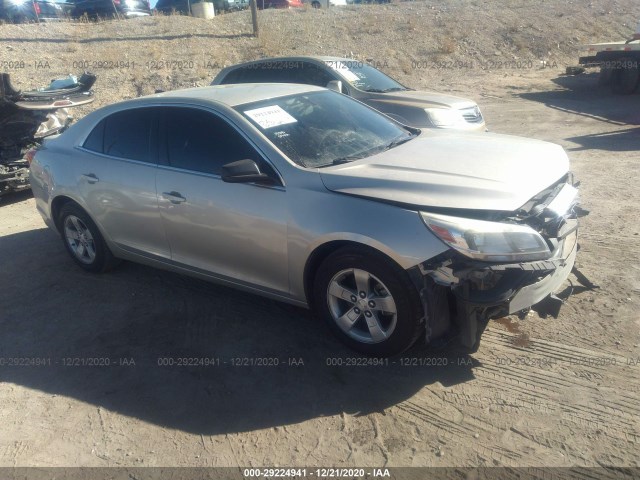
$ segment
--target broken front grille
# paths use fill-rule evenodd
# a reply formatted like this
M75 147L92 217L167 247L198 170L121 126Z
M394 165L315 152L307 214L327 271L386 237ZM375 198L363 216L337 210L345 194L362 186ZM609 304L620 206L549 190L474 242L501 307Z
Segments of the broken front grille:
M564 231L567 224L567 220L576 218L575 204L570 204L565 212L558 213L552 209L548 208L561 193L566 184L572 185L572 176L568 173L555 183L535 196L518 210L517 215L519 221L525 223L536 230L547 240L561 236Z

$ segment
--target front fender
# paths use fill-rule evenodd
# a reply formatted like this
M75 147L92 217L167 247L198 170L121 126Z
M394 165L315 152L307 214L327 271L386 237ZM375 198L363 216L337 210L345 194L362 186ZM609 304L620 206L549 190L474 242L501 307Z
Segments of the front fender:
M289 263L289 275L292 295L301 300L305 299L304 285L306 264L313 252L330 242L347 242L361 244L377 250L391 259L404 269L408 269L447 250L447 246L433 235L424 224L418 212L373 200L332 192L327 190L312 192L308 190L297 199L295 192L290 192L293 198L290 204L290 215L288 241Z

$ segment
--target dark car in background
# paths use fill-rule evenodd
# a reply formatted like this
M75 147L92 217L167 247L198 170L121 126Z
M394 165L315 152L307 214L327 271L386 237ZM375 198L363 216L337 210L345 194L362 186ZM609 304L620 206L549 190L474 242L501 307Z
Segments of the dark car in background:
M191 14L191 5L197 2L188 0L158 0L154 10L167 14L176 13L187 15ZM215 13L225 11L225 12L242 10L248 8L249 4L248 0L213 0Z
M107 18L120 16L129 17L147 16L151 14L151 10L149 0L70 0L72 7L70 11L71 16L76 18L84 16L91 18Z
M62 0L0 0L0 20L7 22L17 23L22 22L33 22L59 20L65 17L69 14L70 6L66 1Z

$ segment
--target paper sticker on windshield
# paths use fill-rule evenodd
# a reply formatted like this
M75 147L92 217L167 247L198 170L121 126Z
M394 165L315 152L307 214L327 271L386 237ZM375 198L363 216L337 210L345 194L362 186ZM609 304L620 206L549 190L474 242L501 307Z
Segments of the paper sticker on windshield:
M297 120L277 105L270 106L246 111L243 113L248 116L264 129L266 129L274 127L297 122Z
M360 80L360 78L353 72L352 72L343 62L327 62L330 67L344 77L347 81L352 82Z

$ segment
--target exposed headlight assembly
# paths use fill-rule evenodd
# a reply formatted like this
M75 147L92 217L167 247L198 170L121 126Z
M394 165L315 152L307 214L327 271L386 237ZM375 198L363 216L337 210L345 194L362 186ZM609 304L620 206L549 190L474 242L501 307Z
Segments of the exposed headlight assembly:
M438 238L451 247L466 256L483 261L494 261L499 262L508 261L531 261L549 258L551 252L540 234L528 226L462 218L421 212L421 216L426 225Z
M458 110L447 108L426 108L425 111L428 116L430 121L434 126L442 128L453 127L462 123L466 123L463 116Z

